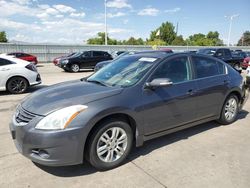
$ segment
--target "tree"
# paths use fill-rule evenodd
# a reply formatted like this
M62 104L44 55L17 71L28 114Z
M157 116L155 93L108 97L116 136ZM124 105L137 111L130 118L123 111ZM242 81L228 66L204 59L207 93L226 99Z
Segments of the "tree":
M144 45L144 42L142 38L139 38L137 39L133 37L130 37L126 42L126 39L123 43L123 44L128 45Z
M166 42L160 39L155 39L152 41L153 40L149 40L145 43L148 45L155 46L165 46L166 44Z
M216 30L215 32L209 31L207 35L205 35L201 33L196 34L189 36L188 41L187 41L189 45L198 46L219 46L223 45L223 43L221 39L219 39L219 34Z
M6 43L7 41L8 43L7 35L6 37L6 32L5 31L1 31L0 34L0 42Z
M185 40L184 40L182 35L178 35L180 36L176 36L171 45L178 46L182 46L186 45L186 44Z
M168 22L164 22L166 23L162 23L161 26L156 29L157 30L151 31L149 42L150 41L155 41L155 39L159 39L165 42L166 45L171 45L175 38L176 37L175 28L172 23ZM156 35L159 34L159 36Z
M239 40L237 45L240 46L250 46L250 31L245 31L242 36Z
M212 46L222 46L223 45L223 41L220 39L219 38L219 34L216 30L215 32L210 31L206 36L207 40L208 38Z
M97 35L97 37L88 39L87 42L87 44L104 45L105 43L105 33L103 32L99 32ZM108 44L111 45L117 45L118 41L116 39L112 39L108 37Z

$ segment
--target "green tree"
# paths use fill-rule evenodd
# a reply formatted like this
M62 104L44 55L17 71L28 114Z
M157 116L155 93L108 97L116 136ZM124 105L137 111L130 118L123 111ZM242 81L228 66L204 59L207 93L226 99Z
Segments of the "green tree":
M149 42L150 41L155 41L155 39L159 39L165 42L166 45L171 45L175 38L176 37L175 28L172 23L168 22L164 22L166 23L162 23L161 26L156 29L157 30L151 31ZM159 34L159 36L156 35Z
M7 35L6 37L6 32L5 31L1 31L0 34L0 42L6 43L7 41L8 43Z
M142 38L139 38L137 39L133 37L131 37L126 41L127 40L123 41L123 44L128 45L144 45L144 42Z
M87 42L87 44L104 45L105 43L105 33L103 32L99 32L97 35L97 37L88 39ZM107 38L108 41L107 41L109 45L117 45L118 41L116 39L112 39L108 37Z
M149 40L145 43L148 45L155 46L155 45L158 46L165 46L166 44L166 42L160 39L154 39L153 41Z
M211 31L206 35L206 37L210 42L209 43L213 46L222 46L223 45L223 41L220 39L219 38L219 34L216 30L215 32Z
M201 33L196 34L189 36L188 41L187 41L189 45L198 46L219 46L223 45L223 43L221 39L219 39L219 34L216 30L215 32L209 31L207 35L205 35Z
M240 46L250 46L250 31L245 31L242 36L239 40L237 45Z
M184 40L182 35L178 35L180 36L176 36L171 45L178 46L182 46L186 45L186 44L185 40Z

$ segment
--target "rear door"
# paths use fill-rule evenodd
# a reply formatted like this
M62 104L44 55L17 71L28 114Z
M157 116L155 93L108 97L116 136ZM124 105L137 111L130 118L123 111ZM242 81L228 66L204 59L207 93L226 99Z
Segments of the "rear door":
M105 52L99 51L93 51L93 60L91 65L94 67L97 63L103 61L107 60L107 58L105 58L104 53Z
M11 68L13 64L11 61L1 58L0 59L0 87L4 87L9 76L11 72Z
M218 115L220 112L222 105L224 101L224 98L229 88L229 80L226 68L224 64L218 60L214 58L204 57L205 56L192 55L192 61L194 69L195 77L197 84L198 88L197 93L198 94L197 101L197 116L202 119Z

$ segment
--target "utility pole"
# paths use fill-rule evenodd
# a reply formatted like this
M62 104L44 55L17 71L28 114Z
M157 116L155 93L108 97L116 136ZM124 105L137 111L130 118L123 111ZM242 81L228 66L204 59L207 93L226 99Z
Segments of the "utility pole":
M229 18L230 22L228 34L228 37L227 46L230 46L230 40L231 36L232 24L233 19L239 16L239 14L235 14L230 16L226 16L224 17Z
M108 43L107 30L107 0L104 0L105 6L105 45L109 44Z
M176 30L176 36L178 36L178 29L179 23L177 21Z

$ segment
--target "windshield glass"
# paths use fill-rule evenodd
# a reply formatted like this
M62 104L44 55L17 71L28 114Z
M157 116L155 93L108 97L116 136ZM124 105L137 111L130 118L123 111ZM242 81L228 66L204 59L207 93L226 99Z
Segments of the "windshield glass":
M92 82L99 82L104 84L108 86L117 86L126 87L131 86L135 84L141 79L154 63L158 59L151 57L125 56L106 66L88 78L87 81Z
M216 51L215 49L202 49L198 50L198 53L203 54L210 55L214 55Z

